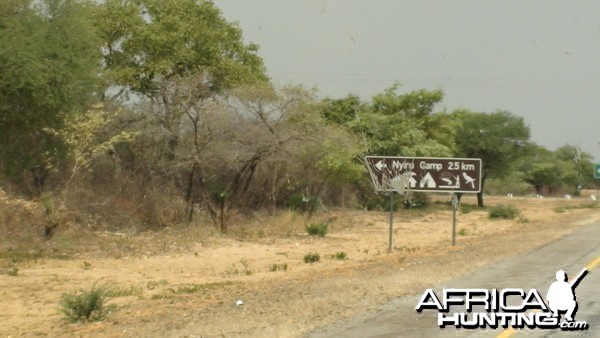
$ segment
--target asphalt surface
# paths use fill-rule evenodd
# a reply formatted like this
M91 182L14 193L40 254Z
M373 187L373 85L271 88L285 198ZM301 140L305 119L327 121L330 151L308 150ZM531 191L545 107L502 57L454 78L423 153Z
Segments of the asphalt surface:
M545 298L549 287L555 280L555 272L562 269L572 278L586 266L594 266L576 287L575 291L578 307L575 317L575 321L587 321L589 329L581 331L564 331L560 329L524 329L516 330L500 328L496 329L458 329L454 327L439 328L437 324L437 310L425 310L421 313L416 313L415 308L422 293L400 298L382 307L378 312L346 321L312 333L309 337L317 338L324 337L468 337L530 337L600 337L600 221L587 225L564 237L532 251L503 261L467 274L459 278L432 287L440 297L443 288L478 288L489 289L518 288L526 290L537 289L540 295ZM452 308L452 312L463 312L458 308Z

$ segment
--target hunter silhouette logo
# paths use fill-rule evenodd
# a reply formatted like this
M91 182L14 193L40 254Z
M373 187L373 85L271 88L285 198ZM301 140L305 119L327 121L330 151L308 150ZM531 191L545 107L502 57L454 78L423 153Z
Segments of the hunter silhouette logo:
M583 268L579 274L570 282L566 273L561 270L556 272L556 281L551 284L546 295L547 305L536 289L525 290L518 288L492 289L443 289L440 297L431 289L427 289L421 297L415 309L419 312L429 309L438 311L437 316L437 323L440 328L451 326L468 329L508 327L517 328L543 328L547 329L558 328L565 330L584 330L590 328L586 321L575 321L574 317L578 307L575 295L575 289L579 283L588 274L588 268ZM451 313L451 307L459 306L460 310ZM474 307L483 308L481 312L474 312ZM559 316L564 313L565 320L561 322Z
M570 284L568 278L565 272L561 270L556 272L556 281L552 283L548 291L546 298L548 302L548 306L552 312L554 317L558 317L560 312L566 311L565 317L567 321L574 321L574 315L577 309L577 304L574 290L578 284L587 274L588 271L585 267Z

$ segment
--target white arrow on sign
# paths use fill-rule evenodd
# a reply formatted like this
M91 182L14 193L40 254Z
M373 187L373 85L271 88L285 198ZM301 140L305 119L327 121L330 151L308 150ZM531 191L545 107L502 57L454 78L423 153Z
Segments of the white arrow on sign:
M375 165L376 167L379 171L383 170L381 169L388 166L382 161L384 160L382 160L378 161Z

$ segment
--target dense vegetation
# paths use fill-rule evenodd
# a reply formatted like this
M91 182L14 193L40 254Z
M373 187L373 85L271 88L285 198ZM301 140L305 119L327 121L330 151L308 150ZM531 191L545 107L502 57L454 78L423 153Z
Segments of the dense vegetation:
M396 83L367 102L353 95L338 99L319 99L317 92L296 85L272 86L255 44L245 42L238 25L226 21L213 3L199 0L111 0L95 2L68 0L5 0L0 3L0 188L9 193L43 204L45 234L50 238L66 219L94 219L93 226L156 228L208 219L225 233L231 216L255 210L274 212L284 207L312 214L321 207L336 206L370 208L386 204L372 191L363 161L364 155L477 157L483 159L484 191L549 194L563 192L575 194L591 183L591 156L568 144L553 152L529 141L529 129L522 118L505 111L475 112L464 109L448 112L437 109L444 97L442 90L417 90L403 94Z

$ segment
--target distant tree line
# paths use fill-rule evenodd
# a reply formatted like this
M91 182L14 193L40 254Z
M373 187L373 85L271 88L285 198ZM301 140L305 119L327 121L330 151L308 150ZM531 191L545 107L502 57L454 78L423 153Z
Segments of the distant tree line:
M482 185L489 178L506 178L526 183L537 193L577 192L593 183L591 156L568 144L553 152L531 142L529 128L521 118L505 111L485 113L461 109L450 112L437 109L444 97L442 90L417 90L402 94L397 83L366 102L353 95L338 99L319 99L316 92L297 85L275 86L270 82L256 44L245 43L240 27L225 20L220 11L211 1L189 0L108 0L99 2L68 0L5 0L0 3L0 186L10 193L41 200L48 211L47 233L51 233L74 211L99 218L103 223L122 228L131 219L152 228L196 221L202 215L225 233L232 216L258 210L273 212L288 207L311 214L321 208L333 206L371 208L381 204L381 198L373 193L363 161L364 155L474 157L483 159ZM479 205L483 206L483 194L479 194Z

